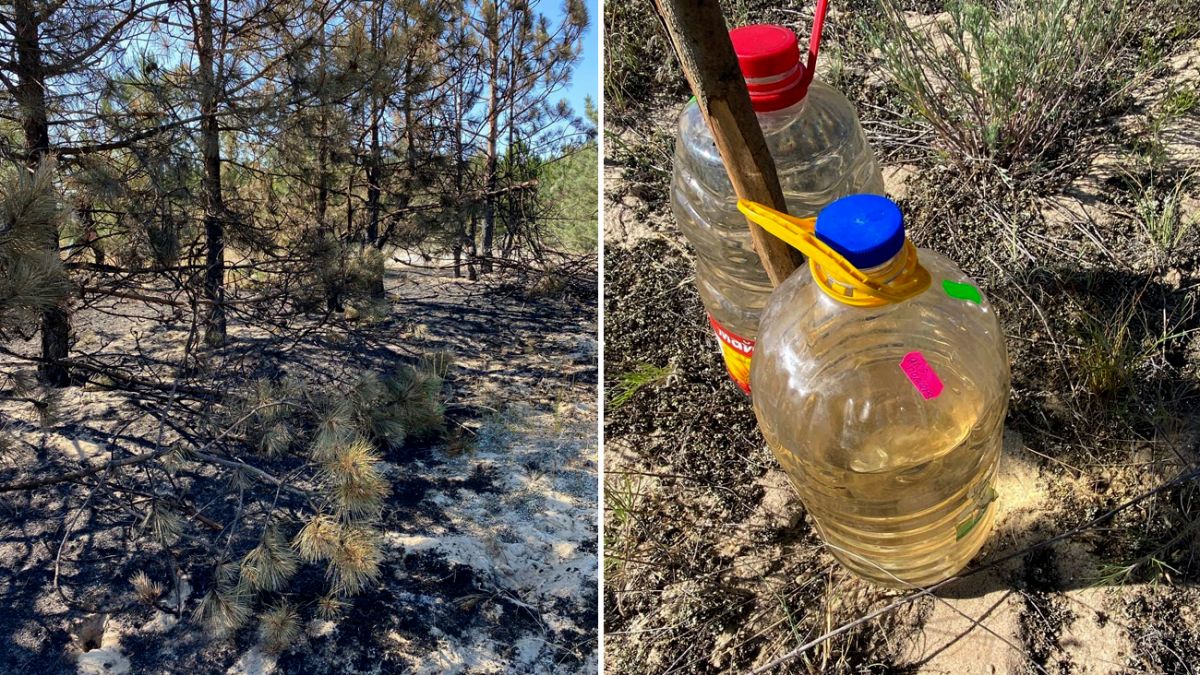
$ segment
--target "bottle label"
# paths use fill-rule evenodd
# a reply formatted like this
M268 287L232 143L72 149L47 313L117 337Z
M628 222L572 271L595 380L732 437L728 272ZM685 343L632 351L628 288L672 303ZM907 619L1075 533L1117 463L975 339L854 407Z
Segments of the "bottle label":
M900 367L913 385L924 399L929 400L937 397L942 393L944 386L937 374L919 351L913 351L906 354L900 363Z
M970 284L957 282L947 279L942 282L943 289L948 296L977 304L981 304L982 300L982 296L978 288Z
M730 376L745 393L750 394L750 385L749 380L751 356L756 341L739 336L726 329L710 314L708 318L719 342L723 358Z

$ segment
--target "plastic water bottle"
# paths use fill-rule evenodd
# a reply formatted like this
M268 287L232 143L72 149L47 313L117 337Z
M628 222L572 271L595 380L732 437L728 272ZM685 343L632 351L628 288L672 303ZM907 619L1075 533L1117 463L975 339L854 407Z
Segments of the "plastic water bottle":
M801 62L795 32L776 25L753 25L729 32L761 127L775 163L790 215L812 217L836 198L855 193L884 193L881 172L851 104L838 90L812 78L823 13L820 5L807 65ZM749 393L749 361L758 335L760 315L773 288L752 245L747 224L736 208L737 199L709 129L695 100L686 105L679 120L673 167L672 206L678 226L696 254L696 282L730 374L741 388Z
M902 214L894 202L874 195L855 195L830 204L815 220L815 237L878 283L892 283L905 267L917 263L930 273L924 290L904 301L854 307L855 293L831 279L819 265L799 270L775 290L766 308L752 365L753 403L759 426L834 556L855 574L891 586L928 585L955 574L980 550L992 526L994 489L1010 386L1009 363L999 322L988 300L955 264L939 253L906 245Z

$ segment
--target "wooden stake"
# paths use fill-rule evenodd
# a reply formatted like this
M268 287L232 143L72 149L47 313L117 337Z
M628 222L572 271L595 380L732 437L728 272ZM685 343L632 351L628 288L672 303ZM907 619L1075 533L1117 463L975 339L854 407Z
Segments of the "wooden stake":
M739 198L755 201L786 213L786 205L774 164L751 104L748 92L729 37L727 26L717 0L654 0L656 11L663 22L704 118L710 128L734 189ZM754 247L773 284L778 287L803 261L802 254L756 225L747 221Z

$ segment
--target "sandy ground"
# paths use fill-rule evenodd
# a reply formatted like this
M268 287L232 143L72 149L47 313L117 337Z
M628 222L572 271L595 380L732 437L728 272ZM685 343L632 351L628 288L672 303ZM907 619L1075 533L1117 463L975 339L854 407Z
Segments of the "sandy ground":
M185 568L181 588L172 588L169 572L115 545L114 524L87 513L72 524L75 535L64 552L64 586L74 597L129 599L131 570L149 565L151 576L168 585L168 604L184 606L184 618L138 606L116 614L92 614L64 604L51 585L63 505L79 506L80 493L68 487L0 496L0 598L7 609L0 618L0 671L121 675L125 673L393 673L596 672L597 601L596 315L589 303L548 298L531 300L502 286L453 280L446 273L410 267L405 261L389 263L386 285L391 303L391 315L347 331L341 324L308 333L294 343L258 328L232 327L233 345L210 365L218 373L224 364L244 374L276 369L320 375L337 372L340 366L370 367L443 349L456 356L446 391L456 441L416 447L384 459L392 490L385 512L383 577L379 586L356 596L344 617L336 621L305 618L304 637L283 654L266 654L251 629L225 640L209 640L189 618L198 599ZM20 479L23 468L53 459L84 467L107 460L114 446L154 440L159 427L152 408L121 394L88 387L67 390L51 427L42 429L28 407L9 402L0 406L0 424L9 448L0 464L0 484ZM187 326L161 328L106 316L101 308L78 315L79 350L117 352L134 340L169 354Z
M610 389L642 363L669 368L670 376L644 387L625 405L608 407L606 422L606 655L609 672L738 672L759 666L826 631L907 597L851 578L825 553L794 492L759 437L748 402L728 383L694 289L689 249L676 232L661 193L667 177L643 171L631 189L626 168L611 155L606 170L606 381ZM1124 155L1098 144L1085 170L1060 191L1037 200L1029 228L1014 235L966 227L919 198L939 181L931 168L900 159L884 163L887 191L913 214L911 234L920 245L944 251L980 280L1005 322L1015 379L998 487L996 532L971 567L983 566L1059 534L1178 474L1200 449L1194 415L1200 342L1185 335L1165 367L1135 386L1149 392L1164 381L1178 388L1160 412L1169 422L1155 429L1112 431L1112 412L1080 412L1065 400L1076 395L1055 356L1081 348L1060 318L1075 304L1102 299L1115 288L1143 288L1157 325L1179 319L1185 331L1196 325L1193 307L1200 281L1194 237L1168 266L1157 265L1137 243L1127 204L1114 201L1114 175ZM1158 504L1133 509L1086 533L1019 556L887 612L883 616L810 650L779 672L896 672L967 675L1005 673L1194 673L1200 654L1195 568L1160 577L1154 582L1100 583L1104 567L1130 559L1149 528L1162 526ZM1115 128L1137 129L1163 92L1197 83L1200 40L1167 57L1165 74L1138 86L1139 109L1111 122ZM1195 111L1172 122L1165 137L1168 164L1193 167L1200 144L1200 115ZM609 129L629 140L669 131L682 100L655 111L636 131ZM1200 201L1191 193L1183 201L1184 221L1200 222ZM1091 275L1072 292L1069 287L1071 274Z

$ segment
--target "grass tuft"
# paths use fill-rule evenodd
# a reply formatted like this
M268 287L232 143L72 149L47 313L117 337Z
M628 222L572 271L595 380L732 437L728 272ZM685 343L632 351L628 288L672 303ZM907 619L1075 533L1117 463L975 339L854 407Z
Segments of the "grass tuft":
M1187 189L1193 182L1193 173L1163 185L1153 174L1151 178L1143 180L1131 177L1134 190L1134 212L1147 238L1164 261L1171 256L1191 233L1196 222L1194 215L1185 213L1182 202L1187 195Z
M675 373L674 365L659 367L648 364L638 364L633 371L618 375L616 384L613 388L613 394L610 400L610 407L615 410L621 407L634 397L640 390L648 386L657 386L665 382Z
M619 477L611 476L605 480L605 521L604 534L606 555L605 562L606 579L615 587L620 586L626 562L632 557L634 543L636 539L631 531L634 526L643 495L641 478L622 473Z
M129 580L139 601L149 606L153 606L156 601L161 597L164 591L164 587L159 583L150 579L145 571L139 571Z

